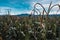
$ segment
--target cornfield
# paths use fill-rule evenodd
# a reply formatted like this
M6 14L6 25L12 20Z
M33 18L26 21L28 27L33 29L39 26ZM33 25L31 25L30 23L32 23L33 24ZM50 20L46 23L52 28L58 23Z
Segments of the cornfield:
M50 10L55 6L58 6L60 10L60 5L58 4L54 5L51 7L52 2L51 2L47 12L46 11L44 7L39 3L36 3L34 6L34 9L31 11L34 11L35 14L35 12L38 13L34 10L36 10L40 11L36 8L36 6L37 4L41 5L42 9L43 7L43 12L42 13L43 15L37 15L39 16L33 15L26 16L24 17L18 16L14 16L10 15L0 16L0 40L60 40L60 16L51 16L49 17ZM47 15L44 15L44 14L45 11ZM57 10L57 12L58 12L58 11ZM9 12L8 13L9 15ZM39 13L40 13L41 12L39 12Z

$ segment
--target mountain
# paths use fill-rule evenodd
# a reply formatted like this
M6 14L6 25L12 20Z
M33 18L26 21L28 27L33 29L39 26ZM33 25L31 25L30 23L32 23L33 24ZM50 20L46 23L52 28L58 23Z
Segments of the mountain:
M31 14L24 13L26 14L20 14L16 16L29 16ZM57 14L52 14L47 16L60 16L60 14L55 15ZM39 15L34 15L37 16L41 16ZM34 16L33 14L32 16ZM45 14L44 16L46 16Z
M29 16L31 14L18 14L20 15L16 15L19 16Z

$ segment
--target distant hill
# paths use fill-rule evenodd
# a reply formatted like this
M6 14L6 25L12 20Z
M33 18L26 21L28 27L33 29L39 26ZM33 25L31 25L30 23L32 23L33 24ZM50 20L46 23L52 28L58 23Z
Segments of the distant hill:
M20 15L15 15L18 16L29 16L31 14L18 14ZM56 14L58 15L54 14L52 15L47 15L50 16L60 16L60 14ZM37 16L41 16L39 15L34 15ZM34 16L33 14L32 16ZM46 16L45 14L44 16Z
M20 15L16 15L19 16L29 16L31 14L18 14Z
M18 14L18 15L15 15L16 16L26 17L26 16L40 16L40 15L31 15L27 13L24 13L24 14ZM48 15L49 17L53 17L53 16L60 16L60 14L58 14L56 15L56 14L53 14L53 15ZM6 15L0 15L0 16L6 16ZM43 15L46 16L46 15ZM14 15L13 15L14 16Z

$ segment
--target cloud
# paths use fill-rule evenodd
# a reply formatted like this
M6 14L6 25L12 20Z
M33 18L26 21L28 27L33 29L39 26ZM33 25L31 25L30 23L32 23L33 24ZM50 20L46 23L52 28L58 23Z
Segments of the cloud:
M46 11L47 11L51 1L52 1L52 5L59 4L60 4L60 1L56 1L48 0L41 0L43 1L36 2L36 1L31 3L31 5L33 5L32 7L35 8L33 7L36 3L40 3L45 7ZM51 14L56 14L56 12L59 8L57 7L59 6L55 6L54 9L53 7L50 13ZM42 13L42 9L41 6L37 5L36 8L40 10ZM58 13L57 14L60 14L60 12ZM45 3L46 2L48 3ZM55 2L55 3L54 4L54 2ZM46 14L46 13L45 12L45 14ZM32 3L33 3L33 4L32 4Z
M12 15L17 13L18 15L17 10L18 9L7 7L0 7L0 16L2 14L3 15L7 15L8 14L7 9L10 9L10 14L12 14Z
M48 13L50 14L60 14L60 10L59 12L54 11L52 12Z
M7 15L8 13L7 14L7 9L10 9L10 15L14 15L23 14L25 13L30 14L31 11L29 10L25 10L23 11L15 8L7 7L0 7L0 15Z
M32 9L34 8L34 4L39 3L41 3L45 8L47 10L49 6L49 4L52 0L26 0L28 1L24 0L17 0L19 1L15 0L12 0L8 2L10 3L9 7L5 7L5 6L0 7L1 11L0 9L0 15L4 15L7 14L6 8L7 9L11 9L10 15L14 15L27 13L30 14ZM55 14L56 10L57 8L58 10L58 7L54 7L51 11L50 14ZM59 0L57 1L58 0L53 0L52 4L52 5L57 4L59 3L60 5L60 1ZM42 13L42 8L38 5L36 6ZM58 15L60 13L59 11ZM45 12L45 14L46 14L46 13Z

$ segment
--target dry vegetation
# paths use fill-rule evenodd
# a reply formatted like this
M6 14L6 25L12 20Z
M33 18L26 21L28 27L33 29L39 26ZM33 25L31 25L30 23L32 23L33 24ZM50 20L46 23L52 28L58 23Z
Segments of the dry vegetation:
M35 13L36 12L38 14L38 12L41 14L39 9L39 10L36 7L37 4L40 5L43 8L42 15L41 16L32 16L32 15L21 17L20 16L11 16L9 15L10 12L9 12L9 10L8 10L8 15L7 16L0 16L0 40L60 40L60 16L58 17L57 16L51 16L51 17L49 17L49 14L51 10L53 7L58 6L59 7L59 9L57 10L57 14L59 12L60 9L60 4L57 4L52 6L52 2L50 4L48 8L48 11L46 11L42 4L39 3L37 3L34 6L33 10L32 11ZM44 16L44 13L46 13L47 16ZM39 11L37 12L37 11ZM36 11L37 10L37 11ZM53 12L53 11L52 11Z
M60 31L59 27L60 29L60 17L55 18L57 17L45 18L43 16L43 18L40 16L34 18L34 17L30 15L31 16L26 17L12 16L0 16L0 39L3 40L43 40L52 39L57 40L55 39L60 37L58 34L59 34L59 29ZM58 29L57 30L57 28L58 28ZM49 36L50 36L50 37L49 38Z

